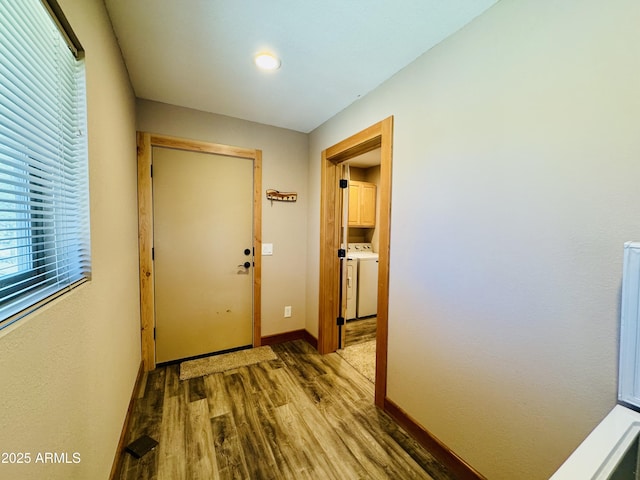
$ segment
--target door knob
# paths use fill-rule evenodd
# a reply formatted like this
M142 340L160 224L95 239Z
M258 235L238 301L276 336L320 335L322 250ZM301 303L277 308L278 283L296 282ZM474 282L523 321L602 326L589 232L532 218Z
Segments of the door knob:
M247 248L247 249L244 250L244 254L247 256L251 254L251 250Z
M245 262L243 263L245 264L241 264L237 266L240 267L238 268L243 267L248 269L251 265L251 263L247 261Z

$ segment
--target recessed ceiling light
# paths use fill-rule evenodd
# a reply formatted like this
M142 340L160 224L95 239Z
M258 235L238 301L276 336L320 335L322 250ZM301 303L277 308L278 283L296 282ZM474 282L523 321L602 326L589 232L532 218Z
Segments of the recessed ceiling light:
M281 61L276 57L272 54L268 53L260 53L254 57L254 61L257 66L261 69L266 70L277 70L281 65Z

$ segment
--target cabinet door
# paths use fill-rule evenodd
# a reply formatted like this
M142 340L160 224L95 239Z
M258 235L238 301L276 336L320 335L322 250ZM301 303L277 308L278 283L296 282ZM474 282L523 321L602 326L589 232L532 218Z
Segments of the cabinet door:
M348 225L351 227L375 227L376 200L376 185L371 183L356 181L349 181L349 204Z
M360 226L373 227L375 226L376 202L376 184L363 183L361 186L360 199Z
M354 181L349 181L349 196L348 219L348 226L360 226L360 209L361 187L361 183Z

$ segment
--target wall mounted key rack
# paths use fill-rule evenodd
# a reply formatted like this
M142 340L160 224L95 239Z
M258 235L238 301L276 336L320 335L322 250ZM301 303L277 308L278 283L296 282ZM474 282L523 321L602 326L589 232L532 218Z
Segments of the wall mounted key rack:
M267 189L266 192L266 199L273 201L294 202L298 201L297 200L297 192L281 192L277 190L273 189Z

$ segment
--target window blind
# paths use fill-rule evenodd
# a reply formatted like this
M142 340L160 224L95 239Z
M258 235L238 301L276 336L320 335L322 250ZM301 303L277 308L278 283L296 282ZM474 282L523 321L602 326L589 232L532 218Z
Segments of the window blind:
M40 0L0 1L0 329L5 327L44 303L90 277L90 256L85 83L83 58L77 58L67 44L68 35L62 33L45 5Z

